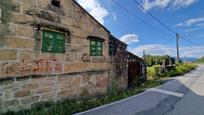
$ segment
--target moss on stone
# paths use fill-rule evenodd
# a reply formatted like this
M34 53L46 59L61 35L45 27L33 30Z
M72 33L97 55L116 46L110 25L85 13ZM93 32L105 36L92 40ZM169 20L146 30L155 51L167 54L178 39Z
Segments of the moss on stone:
M0 3L0 9L2 9L2 15L1 19L2 23L8 23L10 21L11 17L11 16L8 11L11 11L12 9L11 0L1 0Z
M5 35L9 33L8 23L10 22L11 18L11 14L8 12L12 10L12 5L11 0L1 0L0 3L0 9L2 9L1 19L0 28L0 47L2 47L4 45L5 41Z

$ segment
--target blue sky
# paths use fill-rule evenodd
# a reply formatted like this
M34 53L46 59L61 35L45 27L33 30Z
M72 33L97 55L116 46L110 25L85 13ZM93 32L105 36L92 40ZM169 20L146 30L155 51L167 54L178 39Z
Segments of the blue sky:
M144 51L145 49L147 54L158 55L169 55L174 56L176 55L175 46L175 35L163 27L134 3L133 0L77 0L82 6L102 24L115 36L119 39L125 42L129 45L127 49L137 55L142 56L143 49ZM144 8L150 12L161 21L169 27L183 36L188 40L180 39L180 53L181 57L199 57L204 56L204 0L143 0L138 0ZM130 13L125 10L116 4L119 4L126 8Z

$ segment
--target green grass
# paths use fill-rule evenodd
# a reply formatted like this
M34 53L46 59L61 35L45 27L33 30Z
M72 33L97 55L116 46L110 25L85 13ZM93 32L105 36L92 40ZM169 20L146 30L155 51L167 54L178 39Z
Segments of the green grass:
M96 97L92 97L88 99L71 100L61 101L60 101L56 103L51 102L46 104L41 105L30 110L24 110L16 113L14 112L9 112L2 115L69 115L80 112L88 110L102 105L106 104L123 99L137 94L143 92L148 88L156 87L157 86L161 84L162 82L158 79L159 80L154 80L145 82L145 83L138 87L134 87L121 91L116 91L113 93L101 96Z

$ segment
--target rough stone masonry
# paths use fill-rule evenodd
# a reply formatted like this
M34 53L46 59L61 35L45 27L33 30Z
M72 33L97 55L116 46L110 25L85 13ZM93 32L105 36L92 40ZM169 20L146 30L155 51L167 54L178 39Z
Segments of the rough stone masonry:
M0 9L0 22L1 24L1 19L2 13L2 9Z
M113 56L109 54L110 32L91 16L79 5L73 0L0 0L0 14L1 19L0 28L0 106L0 112L11 111L17 111L21 109L28 109L46 101L54 101L89 95L98 95L106 93L110 91L113 83L120 89L123 89L127 87L127 78L126 45L120 42L118 42L116 49L117 53Z

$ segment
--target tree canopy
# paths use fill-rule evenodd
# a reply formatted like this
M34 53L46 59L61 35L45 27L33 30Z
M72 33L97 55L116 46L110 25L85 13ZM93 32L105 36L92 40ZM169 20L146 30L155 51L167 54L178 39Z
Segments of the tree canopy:
M155 65L162 65L164 60L166 65L170 64L170 62L173 64L175 64L175 59L167 55L162 56L158 55L155 56L151 55L146 55L145 58L146 62L148 67Z

